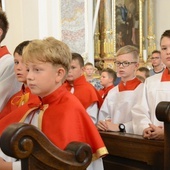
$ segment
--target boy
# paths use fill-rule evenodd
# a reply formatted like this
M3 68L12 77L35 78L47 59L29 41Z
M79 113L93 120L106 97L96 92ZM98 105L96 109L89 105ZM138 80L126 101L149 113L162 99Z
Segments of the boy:
M163 64L162 61L161 56L161 52L157 50L154 50L152 53L151 57L151 61L153 69L150 70L150 76L153 76L151 75L162 73L164 70L165 69Z
M91 118L94 124L98 123L97 122L98 111L101 105L103 100L98 92L90 83L86 81L85 77L83 74L84 66L84 62L83 58L80 54L76 53L72 53L72 60L70 65L70 69L68 74L66 83L65 84L68 90L76 96L80 101L83 105L87 112Z
M21 106L27 102L32 99L34 100L38 100L38 97L30 92L30 90L27 86L26 77L28 72L27 71L26 65L23 63L23 59L22 55L24 47L26 47L29 43L31 41L24 41L21 43L15 48L14 53L14 71L17 78L19 82L23 83L21 90L14 94L10 99L3 109L0 113L0 119L2 118L12 111Z
M119 131L124 132L133 133L132 122L132 117L130 113L130 111L133 106L138 98L141 97L141 91L143 88L143 83L135 77L136 71L139 65L139 52L137 48L133 46L128 45L121 48L117 51L115 65L116 63L117 70L117 74L121 77L121 81L117 86L110 90L104 101L102 106L99 112L99 121L97 125L98 129L104 131Z
M140 101L134 106L132 110L133 122L134 132L137 134L143 135L144 138L149 139L154 139L159 140L164 138L163 132L164 130L163 126L163 122L158 121L155 115L155 110L158 103L162 101L170 101L170 85L169 87L170 81L170 34L170 30L166 30L162 35L160 41L161 52L161 56L162 60L166 67L166 68L162 73L156 74L147 78L144 84L143 94L140 98Z
M110 68L105 68L107 69L103 69L101 75L100 81L101 85L105 88L103 88L100 90L98 91L104 100L110 90L114 87L114 82L116 79L116 72Z
M14 65L13 58L9 52L6 46L1 46L0 49L0 111L2 110L4 106L12 95L18 91L20 91L19 90L21 86L18 82L16 78L13 69L14 71ZM2 42L5 37L8 30L9 24L6 15L3 11L0 11L0 43Z
M92 63L88 62L84 65L84 71L86 80L90 83L98 90L101 90L99 89L103 88L101 84L100 83L99 79L93 77L94 73L94 67Z
M136 73L136 77L143 82L144 82L146 78L150 76L149 69L145 67L142 67L138 68Z
M99 134L96 128L89 117L81 104L77 98L65 89L65 88L62 84L65 79L70 64L71 58L71 54L69 48L63 43L53 38L48 38L44 40L35 40L30 43L25 49L23 54L24 62L26 63L28 72L27 79L27 83L32 93L38 95L40 99L39 102L31 101L12 112L0 120L0 135L5 127L9 125L14 122L23 122L35 125L51 140L51 142L61 149L63 149L72 141L80 141L88 143L92 147L93 153L93 160L97 159L102 156L108 153ZM0 159L0 166L5 170L11 169L13 165L13 170L19 170L19 162L8 163ZM3 159L7 160L3 154L1 152ZM9 168L5 168L6 165ZM94 164L90 164L90 166Z

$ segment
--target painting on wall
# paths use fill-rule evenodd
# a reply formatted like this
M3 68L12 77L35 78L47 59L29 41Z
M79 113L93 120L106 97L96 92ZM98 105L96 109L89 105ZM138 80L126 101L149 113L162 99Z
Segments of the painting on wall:
M0 10L2 10L2 0L0 0Z
M115 50L113 51L117 51L120 48L126 45L133 45L139 48L141 54L142 52L142 1L140 0L114 0L114 16L113 20L114 24L114 30L115 36L114 34L115 44Z

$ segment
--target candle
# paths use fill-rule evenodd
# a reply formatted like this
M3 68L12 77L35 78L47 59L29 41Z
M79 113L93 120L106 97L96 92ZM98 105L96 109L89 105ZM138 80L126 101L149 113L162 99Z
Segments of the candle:
M144 50L143 51L143 60L145 64L147 62L147 58L148 58L146 49Z

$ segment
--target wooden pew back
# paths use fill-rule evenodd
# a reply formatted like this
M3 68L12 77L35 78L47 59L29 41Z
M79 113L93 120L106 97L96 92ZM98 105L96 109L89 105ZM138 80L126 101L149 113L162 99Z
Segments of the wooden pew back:
M104 164L105 170L121 169L122 170L163 170L164 145L164 141L159 141L143 139L143 137L142 136L124 133L118 132L100 132L102 138L109 152L109 155L104 158Z
M13 124L6 128L1 137L0 143L2 151L7 155L19 159L21 159L22 169L23 170L67 170L85 170L90 163L92 158L92 154L91 147L87 144L79 142L73 142L68 145L64 151L58 148L49 141L45 135L34 126L22 123Z

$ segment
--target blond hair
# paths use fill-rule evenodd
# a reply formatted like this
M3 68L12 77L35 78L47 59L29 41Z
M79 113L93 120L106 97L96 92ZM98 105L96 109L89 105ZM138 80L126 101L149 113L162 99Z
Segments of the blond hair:
M24 49L23 54L23 58L25 63L30 62L48 62L52 64L57 66L60 65L68 72L72 56L69 48L66 44L52 37L48 37L48 38L41 40L34 40L28 44L28 46Z
M131 53L132 54L135 61L138 62L139 62L139 52L138 48L134 47L136 46L127 45L121 48L117 51L116 56L117 57L121 55Z

